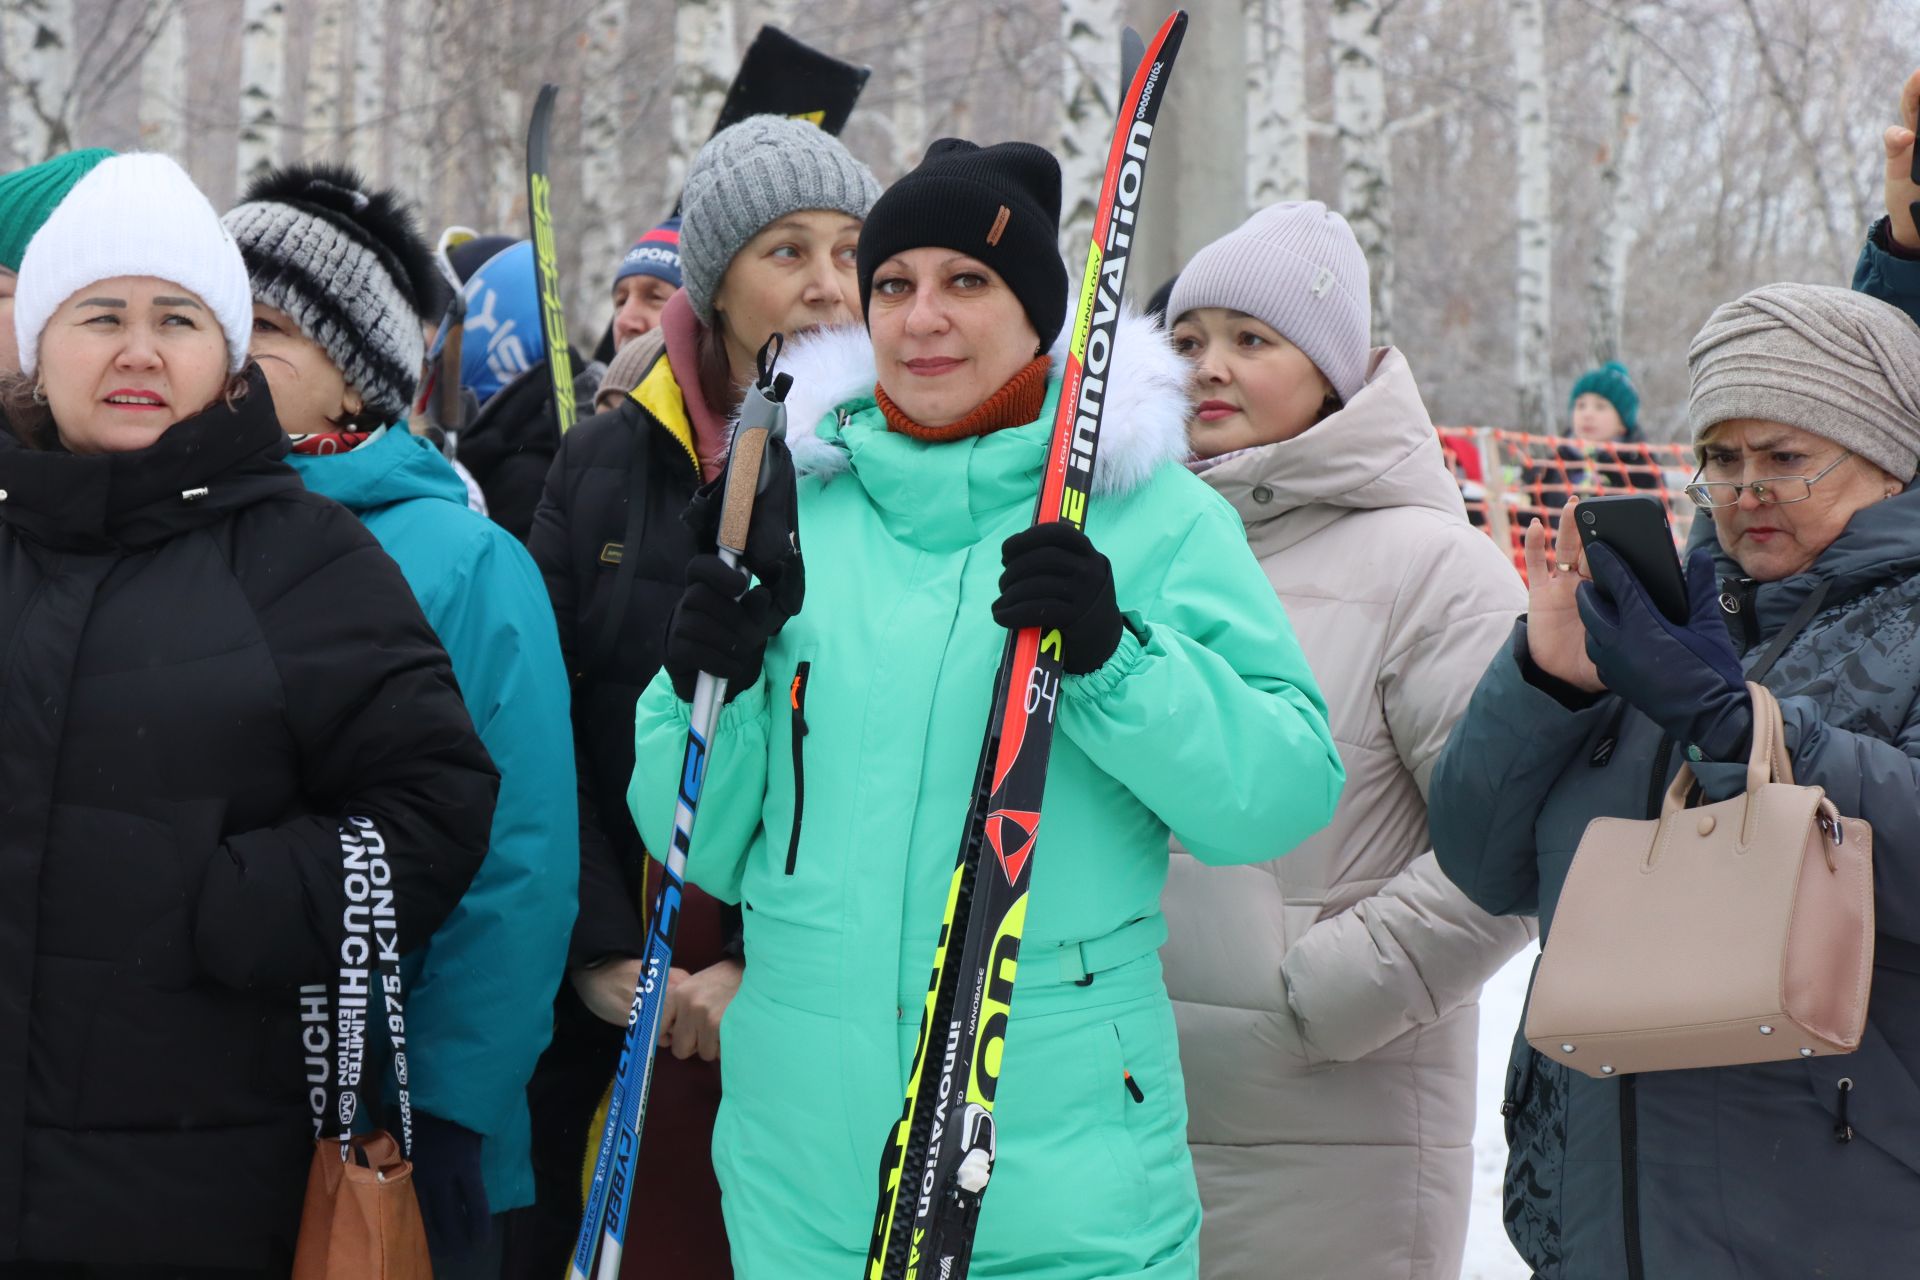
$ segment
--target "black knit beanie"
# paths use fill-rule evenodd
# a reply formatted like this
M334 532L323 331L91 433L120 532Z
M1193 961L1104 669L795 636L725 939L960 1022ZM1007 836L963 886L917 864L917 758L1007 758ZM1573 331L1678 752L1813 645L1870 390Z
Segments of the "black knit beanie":
M1044 349L1051 347L1066 319L1068 275L1058 247L1062 173L1054 156L1034 143L1010 142L983 147L961 139L947 138L933 142L919 165L888 188L868 213L858 241L857 270L863 314L867 309L876 268L898 253L921 247L942 247L970 255L995 270L1019 299Z

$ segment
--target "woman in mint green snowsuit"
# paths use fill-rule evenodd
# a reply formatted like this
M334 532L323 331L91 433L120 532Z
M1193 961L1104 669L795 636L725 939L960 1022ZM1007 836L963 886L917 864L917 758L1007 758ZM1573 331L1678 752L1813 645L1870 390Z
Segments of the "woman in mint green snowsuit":
M1031 302L1065 275L1046 225L984 243L1002 192L987 194L986 218L889 218L887 202L937 166L930 159L880 201L861 238L860 277L874 344L857 331L817 337L788 356L790 426L809 579L804 608L768 641L758 677L737 690L717 724L688 871L693 882L744 907L746 978L721 1027L724 1097L713 1147L737 1274L744 1280L855 1280L871 1238L882 1150L901 1109L936 940L1005 634L993 617L1005 541L1031 524L1058 390L1058 359L990 380L986 408L1019 402L1015 418L943 440L908 417L914 388L876 404L875 354L906 275L926 298L908 341L968 355L964 374L993 368L991 306L1041 311L1019 360L1061 304ZM1063 682L1012 1014L997 1097L998 1153L977 1236L973 1276L1192 1278L1196 1273L1200 1208L1184 1139L1186 1116L1173 1019L1157 956L1170 831L1203 860L1249 863L1281 854L1329 820L1343 779L1319 692L1231 509L1185 469L1183 369L1151 322L1128 318L1120 330L1086 534L1107 559L1125 627L1105 663ZM666 849L688 721L671 658L639 702L631 806L649 849ZM995 179L996 147L964 157ZM964 209L967 185L950 183L941 205ZM1052 255L1050 273L1009 252Z

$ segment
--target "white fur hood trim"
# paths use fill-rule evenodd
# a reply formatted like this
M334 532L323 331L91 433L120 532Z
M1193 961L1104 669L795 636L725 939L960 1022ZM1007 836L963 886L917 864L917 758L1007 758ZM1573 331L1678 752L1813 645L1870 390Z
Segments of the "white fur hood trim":
M1187 458L1188 366L1172 349L1165 332L1154 320L1123 304L1119 319L1094 473L1094 494L1104 496L1128 493L1145 483L1160 466ZM849 468L848 453L839 443L820 438L819 427L846 405L864 405L872 400L877 368L866 331L848 327L817 332L794 343L782 356L778 368L794 378L787 401L788 441L798 473L830 476ZM1056 372L1064 365L1072 316L1069 311L1069 324L1051 350Z

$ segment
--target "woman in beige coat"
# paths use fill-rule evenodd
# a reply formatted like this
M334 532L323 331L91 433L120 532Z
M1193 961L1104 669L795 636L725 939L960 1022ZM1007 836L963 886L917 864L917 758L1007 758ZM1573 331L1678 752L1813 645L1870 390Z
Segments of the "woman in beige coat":
M1459 1275L1469 1209L1478 989L1530 936L1528 923L1487 916L1450 885L1429 851L1426 792L1436 759L1478 678L1527 604L1521 580L1488 538L1471 527L1405 358L1393 348L1368 351L1368 269L1346 221L1316 202L1273 206L1201 252L1180 276L1169 307L1174 345L1194 363L1197 402L1190 428L1196 471L1235 506L1324 690L1348 780L1332 824L1285 857L1250 866L1207 867L1177 850L1164 901L1171 934L1162 956L1177 1012L1190 1111L1189 1139L1203 1198L1202 1274L1209 1280L1451 1279Z

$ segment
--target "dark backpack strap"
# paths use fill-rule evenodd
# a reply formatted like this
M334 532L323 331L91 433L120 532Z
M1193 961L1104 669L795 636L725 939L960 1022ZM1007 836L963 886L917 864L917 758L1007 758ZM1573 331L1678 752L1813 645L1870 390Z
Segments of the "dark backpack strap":
M645 456L652 445L644 410L640 409L641 419L635 426L632 455L628 475L627 517L607 611L583 671L605 672L611 669L620 629L630 601L640 556L640 545L649 515L650 495L647 479L649 472Z
M1764 679L1791 645L1819 613L1828 595L1831 584L1829 580L1822 579L1813 588L1806 599L1762 653L1753 667L1746 672L1746 678L1755 683L1764 683Z

